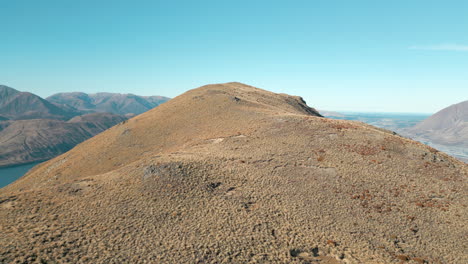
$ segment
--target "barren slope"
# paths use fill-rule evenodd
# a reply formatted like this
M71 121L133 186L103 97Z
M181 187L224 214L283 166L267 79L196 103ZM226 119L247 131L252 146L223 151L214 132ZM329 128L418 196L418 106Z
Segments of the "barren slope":
M462 146L468 149L468 100L460 103L450 106L441 110L415 126L408 131L409 135L416 138L421 138L438 144L447 145L453 145Z
M414 263L467 263L466 190L467 165L424 145L361 123L321 118L298 97L272 93L237 83L204 86L188 92L150 111L112 128L79 145L72 150L39 166L15 183L0 190L0 261L11 263L26 261L89 263L395 263L408 261Z
M8 166L33 162L47 160L65 152L87 139L125 120L125 117L106 113L96 113L72 118L67 122L58 120L38 119L27 120L5 121L0 121L0 166Z

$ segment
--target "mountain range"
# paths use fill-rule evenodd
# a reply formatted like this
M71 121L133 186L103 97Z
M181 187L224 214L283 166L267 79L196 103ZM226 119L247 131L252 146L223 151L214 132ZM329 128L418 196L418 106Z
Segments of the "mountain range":
M21 92L6 86L0 85L0 119L5 120L43 119L67 120L73 117L81 114L77 109L64 105L57 104L46 100L38 96L28 92Z
M168 100L168 98L159 96L140 96L125 94L100 93L89 95L82 93L67 93L57 94L45 99L31 93L18 91L6 86L0 86L0 166L8 166L46 160L67 151L83 141L133 116L148 110Z
M191 90L155 108L106 130L63 154L39 165L17 181L0 190L0 262L11 263L39 262L98 263L425 263L467 263L466 246L467 185L468 165L426 145L400 136L390 131L359 122L324 118L300 97L273 93L240 83L226 83L205 86Z
M78 92L71 93L58 93L47 98L48 101L58 104L71 106L83 112L105 112L122 115L130 114L137 115L147 111L159 105L160 104L169 100L169 98L161 96L139 96L131 94L101 93L89 94Z

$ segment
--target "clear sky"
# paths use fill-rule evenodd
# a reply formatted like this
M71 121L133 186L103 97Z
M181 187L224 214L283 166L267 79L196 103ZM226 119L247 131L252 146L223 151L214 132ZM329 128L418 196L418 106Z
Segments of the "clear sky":
M45 97L55 93L71 91L132 93L142 95L161 95L174 97L189 89L210 83L238 81L269 90L302 96L310 105L319 109L349 111L407 112L434 112L449 105L468 99L468 0L401 0L383 1L339 0L273 1L240 0L186 1L169 0L163 1L73 0L0 0L0 83Z

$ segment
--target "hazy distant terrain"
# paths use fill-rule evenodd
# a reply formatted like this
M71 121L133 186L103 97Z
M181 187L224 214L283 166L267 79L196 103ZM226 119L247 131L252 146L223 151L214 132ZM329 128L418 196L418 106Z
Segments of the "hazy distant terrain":
M320 111L324 116L336 119L348 120L352 120L364 122L375 126L398 132L403 129L411 127L417 124L430 116L430 114L396 113L373 113L365 112L367 113L353 112L340 112L324 111Z
M402 133L404 135L432 146L440 150L451 154L467 162L468 162L468 101L464 101L450 106L441 110L413 127L404 130Z
M468 163L468 125L467 114L468 116L467 100L465 102L455 105L453 109L443 110L431 116L430 114L398 113L371 113L345 112L319 111L326 116L335 119L354 120L364 122L379 127L391 130L403 136L414 139L460 159Z
M468 148L468 100L460 103L450 106L441 110L408 130L407 133L417 138L421 138L437 144L457 146Z
M71 106L83 112L105 112L123 115L130 114L138 115L151 109L169 100L169 98L161 96L139 96L131 94L103 93L89 94L78 92L74 92L72 93L58 93L47 98L48 101L59 104L63 104Z

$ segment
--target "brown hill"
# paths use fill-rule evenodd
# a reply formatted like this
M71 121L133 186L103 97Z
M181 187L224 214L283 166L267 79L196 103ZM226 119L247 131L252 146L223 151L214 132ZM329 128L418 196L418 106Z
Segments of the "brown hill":
M41 119L8 121L4 121L0 122L0 166L8 166L46 160L54 157L69 150L79 143L127 119L122 116L105 113L96 113L73 118L67 122L58 120Z
M424 145L362 123L322 118L300 98L266 91L238 83L206 86L193 90L90 139L64 154L37 167L16 182L0 190L0 260L6 263L39 262L106 263L399 263L467 263L466 244L467 165Z

